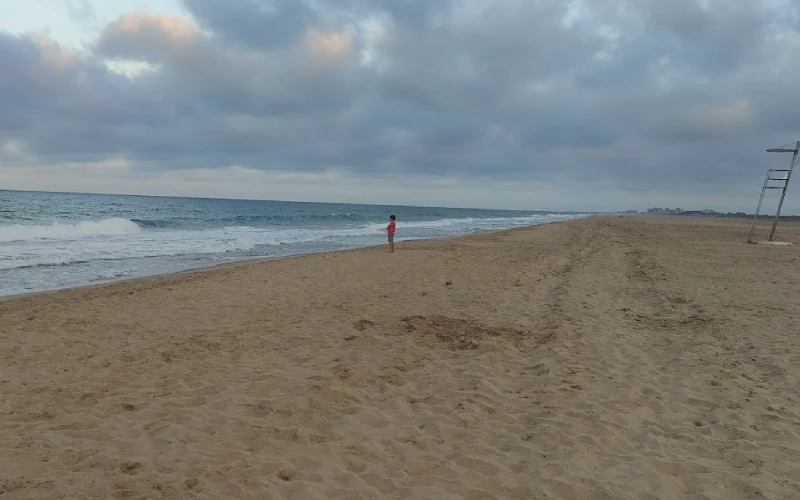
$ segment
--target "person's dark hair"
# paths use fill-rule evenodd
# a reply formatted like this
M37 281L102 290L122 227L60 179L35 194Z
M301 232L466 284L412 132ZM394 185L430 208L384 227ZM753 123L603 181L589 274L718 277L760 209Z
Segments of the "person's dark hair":
M395 215L390 215L390 220L394 221L396 219Z

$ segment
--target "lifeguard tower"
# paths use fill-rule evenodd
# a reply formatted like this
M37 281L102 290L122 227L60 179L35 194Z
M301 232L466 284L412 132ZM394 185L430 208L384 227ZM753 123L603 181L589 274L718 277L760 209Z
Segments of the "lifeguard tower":
M794 148L788 148L784 147L778 148L768 149L767 152L774 153L792 153L790 165L785 169L779 169L769 168L766 174L759 201L748 238L747 243L754 244L790 244L774 241L774 237L784 201L793 170L798 158L798 153L800 150L800 141L796 141ZM768 190L781 190L781 194L776 213L767 242L758 242L753 239L765 195Z

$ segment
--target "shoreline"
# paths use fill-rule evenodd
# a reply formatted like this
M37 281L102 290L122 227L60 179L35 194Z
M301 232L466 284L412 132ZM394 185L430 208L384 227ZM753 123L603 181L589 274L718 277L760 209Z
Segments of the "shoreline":
M335 250L322 250L288 255L255 257L231 260L226 262L214 263L183 269L152 274L116 278L49 289L32 291L19 294L6 295L0 296L0 303L34 296L51 295L77 290L111 287L116 285L177 277L199 273L207 273L229 268L252 265L257 265L263 263L310 256L343 252L348 252L378 248L377 246L367 246ZM430 238L434 241L439 238ZM419 240L406 240L410 242Z
M375 248L368 246L348 249L315 251L303 253L269 257L269 256L234 259L226 262L214 263L171 271L126 277L121 277L61 287L0 296L0 302L25 298L35 296L57 294L74 290L79 290L95 288L111 287L115 285L167 278L198 273L212 272L219 269L250 265L255 265L266 262L330 253L345 252Z
M373 250L385 247L385 245L370 245L332 250L323 250L276 256L268 256L237 259L225 262L215 263L172 271L126 277L122 277L61 287L0 296L0 303L44 295L57 294L77 290L110 287L115 285L176 277L198 273L204 273L234 267L260 264L264 263L317 255ZM395 241L396 248L400 249L399 245L423 241L443 241L462 238L468 238L488 234L529 229L545 225L565 223L598 216L597 214L568 220L559 220L520 227L478 231L465 234L459 234L429 238L421 238Z

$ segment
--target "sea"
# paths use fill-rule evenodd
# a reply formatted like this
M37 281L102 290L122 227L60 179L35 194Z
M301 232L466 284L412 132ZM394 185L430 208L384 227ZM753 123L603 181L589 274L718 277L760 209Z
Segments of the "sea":
M163 274L243 260L278 257L379 245L385 243L385 227L391 214L397 217L397 241L446 237L574 219L588 214L555 212L495 210L215 199L6 191L0 191L0 296L66 288L101 282Z

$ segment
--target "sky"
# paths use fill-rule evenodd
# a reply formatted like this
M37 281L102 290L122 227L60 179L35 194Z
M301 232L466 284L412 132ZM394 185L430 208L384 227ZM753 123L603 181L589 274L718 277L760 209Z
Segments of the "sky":
M791 156L764 152L800 140L800 3L793 0L108 0L0 0L0 189L9 189L553 210L599 211L669 207L753 212L767 168L787 168ZM785 213L800 213L800 187L794 186L787 195ZM777 204L776 189L764 204L769 213Z

